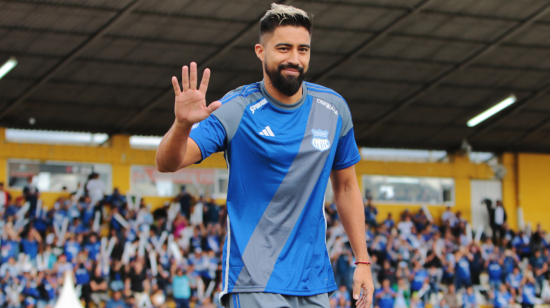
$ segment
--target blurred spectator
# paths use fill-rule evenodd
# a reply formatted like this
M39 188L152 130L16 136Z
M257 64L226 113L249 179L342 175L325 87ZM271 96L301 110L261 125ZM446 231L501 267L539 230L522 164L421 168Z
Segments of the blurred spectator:
M503 206L501 201L499 200L500 201L496 201L496 207L494 210L494 221L492 221L492 225L491 225L493 233L493 242L498 243L502 242L501 241L504 237L504 233L505 231L503 227L504 223L507 221L507 217L506 212Z
M205 205L204 210L204 215L203 220L206 227L209 227L214 225L218 223L219 222L219 218L220 206L216 204L214 197L213 195Z
M190 220L191 211L192 199L191 195L186 191L186 186L182 184L180 192L174 199L174 201L179 203L180 205L180 210L183 215L188 219L186 220Z
M26 202L29 202L30 207L28 211L30 217L34 217L35 213L36 213L36 209L39 196L39 192L34 183L33 182L33 176L29 177L27 185L23 188L23 195L25 199Z
M126 308L126 304L122 298L122 294L121 291L114 291L111 299L107 301L105 308Z
M189 308L189 300L191 296L191 291L189 278L184 273L181 267L173 266L171 273L172 287L174 300L176 304L176 308Z
M94 205L98 202L103 199L104 195L105 188L105 184L99 179L99 174L97 173L92 173L90 176L85 188L87 192L90 197L92 205Z
M377 223L376 218L378 214L378 210L377 209L372 203L372 199L367 199L367 204L366 202L364 211L365 215L365 223L372 227L376 227Z
M460 307L459 303L459 299L456 292L455 286L451 284L452 285L449 285L447 293L444 295L444 299L447 304L449 308L458 308Z
M86 307L134 307L150 301L153 307L219 307L218 297L222 290L222 249L226 235L227 210L212 201L184 192L176 197L176 205L167 203L153 210L140 198L138 208L130 207L124 195L115 189L113 193L94 205L91 196L83 196L78 200L62 196L52 205L45 205L32 222L25 223L16 215L26 202L23 197L8 200L4 205L0 265L0 302L15 307L26 305L44 308L55 304L66 272L72 272L81 299ZM375 306L388 308L415 307L476 307L490 302L499 307L509 307L516 301L526 307L542 302L542 289L549 274L548 265L550 254L545 232L539 225L532 234L520 230L516 234L504 221L502 234L496 243L484 233L480 241L474 241L460 212L454 213L448 207L441 220L433 219L422 209L403 212L400 222L396 225L390 212L384 220L376 221L377 215L368 217L365 233L372 263L371 270L376 290ZM352 307L354 302L350 295L355 260L334 205L327 203L327 245L339 291L330 299L331 307ZM365 210L368 214L377 212L373 204L367 202ZM484 275L488 276L488 286L482 285ZM172 208L177 210L174 216L168 215ZM182 197L187 212L182 210ZM28 211L23 218L31 217Z
M465 293L464 292L462 303L463 301L463 307L466 308L474 308L478 307L476 297L472 286L468 286Z
M90 297L96 306L99 306L101 302L105 302L109 300L108 289L108 285L106 279L102 275L102 271L100 266L96 266L93 272L93 275L90 282L90 286L91 292Z
M387 228L389 230L390 230L395 226L395 222L392 217L392 213L388 213L388 215L386 219L385 219L383 223Z
M535 304L537 304L536 292L535 287L535 280L534 278L530 273L523 278L522 284L521 282L522 287L520 289L520 294L522 297L521 304L522 308L533 308Z
M382 281L382 287L374 292L374 299L377 304L375 304L381 308L393 308L397 294L391 287L390 284L390 280L386 279Z
M4 211L5 206L10 203L11 199L11 195L5 190L3 182L0 182L0 211Z
M501 308L508 307L512 305L513 305L513 297L504 284L499 286L498 290L496 290L492 293L491 297L493 301L494 308Z
M451 211L451 207L449 206L447 206L447 207L441 218L443 223L447 223L451 226L453 226L455 224L456 220L456 215Z

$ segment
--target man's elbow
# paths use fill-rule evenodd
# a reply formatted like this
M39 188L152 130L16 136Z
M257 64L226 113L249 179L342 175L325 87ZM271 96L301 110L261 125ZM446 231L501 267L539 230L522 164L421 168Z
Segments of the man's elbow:
M169 166L168 164L161 162L157 157L156 163L156 167L159 172L164 173L168 173L177 171L178 169L177 167Z

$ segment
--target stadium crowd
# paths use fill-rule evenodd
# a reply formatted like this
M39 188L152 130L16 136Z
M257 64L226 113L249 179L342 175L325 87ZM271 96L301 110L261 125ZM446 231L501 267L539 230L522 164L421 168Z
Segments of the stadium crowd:
M21 197L11 198L0 182L0 209L2 217L0 275L0 307L53 307L68 273L75 283L77 293L86 307L124 308L129 307L219 307L218 296L221 291L221 253L226 230L226 207L217 205L214 200L190 195L184 187L172 202L152 211L139 197L122 195L116 188L112 195L103 195L104 186L95 175L81 189L58 199L51 209L41 205L39 191L31 185L25 188ZM497 204L492 216L493 238L472 230L460 213L447 208L439 223L435 223L429 212L423 210L413 213L407 210L396 219L390 214L383 220L379 219L377 209L369 199L365 205L365 220L367 243L372 261L372 272L376 289L374 307L385 308L423 307L430 306L439 308L474 307L487 304L496 307L510 307L516 304L526 308L550 300L548 282L550 255L545 232L539 227L532 232L514 232L508 228L501 204ZM331 307L346 308L354 304L350 296L354 266L354 259L334 203L325 206L327 221L327 248L332 262L338 289L331 299ZM486 200L488 209L492 208L491 202Z

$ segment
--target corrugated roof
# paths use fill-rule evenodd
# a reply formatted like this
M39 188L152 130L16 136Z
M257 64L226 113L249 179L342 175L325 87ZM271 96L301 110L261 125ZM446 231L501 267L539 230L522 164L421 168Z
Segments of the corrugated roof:
M506 1L502 0L294 0L289 2L314 14L313 49L307 80L315 80L341 93L347 100L353 115L357 141L360 146L438 149L457 149L463 139L469 139L475 150L486 151L516 150L521 151L550 152L550 5L546 0ZM0 126L29 128L28 117L36 117L35 128L42 129L157 135L164 134L173 121L173 101L170 97L170 76L179 75L181 66L192 61L209 61L212 77L207 100L217 100L231 89L261 79L261 67L252 49L257 39L258 17L269 8L270 0L123 0L0 0L0 62L14 55L20 64L0 81ZM511 93L519 97L518 103L475 128L466 128L466 121ZM70 56L77 50L81 50L76 57Z

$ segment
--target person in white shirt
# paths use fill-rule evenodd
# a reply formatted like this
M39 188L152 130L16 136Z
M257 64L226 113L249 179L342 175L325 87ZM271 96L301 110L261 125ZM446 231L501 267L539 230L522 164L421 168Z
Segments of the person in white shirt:
M398 226L397 227L401 234L402 238L406 238L412 233L412 229L414 226L413 221L412 223L411 218L410 216L406 216L404 221L399 222Z
M448 221L450 226L454 226L455 223L457 219L455 214L451 211L451 207L449 205L446 209L446 210L442 215L442 219L443 223L447 222Z
M99 179L99 174L95 173L92 173L90 180L87 182L86 187L87 192L91 199L91 204L95 206L95 204L103 199L104 195L105 188L105 184Z

